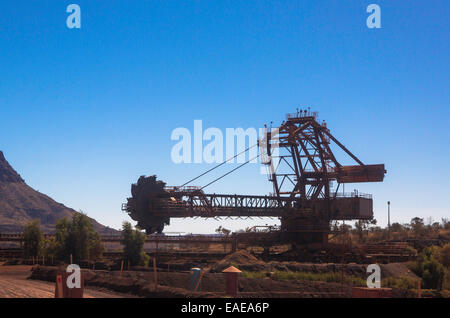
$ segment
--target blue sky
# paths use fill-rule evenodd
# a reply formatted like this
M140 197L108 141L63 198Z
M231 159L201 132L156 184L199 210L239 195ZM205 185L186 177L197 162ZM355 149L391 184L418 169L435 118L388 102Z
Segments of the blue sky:
M272 120L277 125L298 106L309 106L327 120L332 133L365 163L386 163L387 174L384 183L355 185L360 191L374 194L375 219L386 225L386 201L391 200L392 221L406 222L415 216L439 218L450 217L448 202L450 190L449 104L450 62L449 29L450 3L446 1L237 1L26 1L2 2L0 11L0 148L11 163L31 186L74 209L81 209L104 224L118 228L129 217L119 209L130 193L130 184L143 174L155 174L171 185L181 184L211 166L204 164L177 165L171 162L170 152L175 142L170 140L171 131L178 127L193 128L194 119L202 119L204 127L261 127ZM271 185L254 164L210 187L211 192L264 194L271 191ZM236 221L230 222L177 220L166 230L202 233L211 232L221 224L236 230L252 224L275 223L273 220ZM66 28L66 8L71 2L81 6L82 26L79 30ZM371 2L381 6L382 29L368 29L366 8Z

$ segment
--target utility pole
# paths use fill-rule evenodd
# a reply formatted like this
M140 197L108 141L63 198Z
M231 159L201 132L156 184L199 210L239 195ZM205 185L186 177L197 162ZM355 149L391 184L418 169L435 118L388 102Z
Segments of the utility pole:
M390 240L390 230L391 232L390 225L390 201L387 202L388 206L388 240Z

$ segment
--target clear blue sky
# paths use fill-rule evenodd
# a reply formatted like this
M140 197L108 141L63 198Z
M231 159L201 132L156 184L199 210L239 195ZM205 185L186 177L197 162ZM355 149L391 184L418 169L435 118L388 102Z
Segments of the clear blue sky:
M170 185L180 184L211 166L204 164L177 165L171 162L170 151L175 142L169 140L172 129L179 127L192 128L194 119L202 119L205 127L261 127L265 123L279 124L287 113L302 105L310 106L326 119L333 134L366 163L385 163L388 171L384 183L355 185L360 191L374 194L375 216L381 224L386 224L386 200L392 201L392 221L406 222L415 216L439 218L450 217L449 199L450 189L450 100L449 96L450 70L450 2L445 0L417 1L346 0L324 1L83 1L42 1L2 1L0 8L0 148L11 163L31 186L74 209L81 209L104 224L117 228L129 217L119 209L130 193L130 184L143 174L156 174ZM208 191L231 193L269 193L271 185L254 164L212 186ZM174 221L167 231L210 232L221 224L234 229L244 228L249 222L186 221ZM66 28L66 6L75 2L81 6L82 26L79 30ZM366 28L366 8L371 2L381 6L382 29ZM252 224L274 223L274 221L256 220Z

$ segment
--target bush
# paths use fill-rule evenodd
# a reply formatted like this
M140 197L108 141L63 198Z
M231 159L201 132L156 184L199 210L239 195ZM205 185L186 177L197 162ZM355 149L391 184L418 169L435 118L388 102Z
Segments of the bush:
M405 249L406 250L413 255L415 255L416 256L418 252L415 248L409 245L407 245Z
M402 277L398 278L392 277L387 278L382 280L382 285L383 287L392 288L396 288L408 290L417 288L417 280L410 278Z
M434 289L441 290L442 288L445 272L444 268L437 259L433 257L423 263L423 273L422 277L424 284L424 288L429 289Z
M441 262L446 268L450 267L450 243L446 244L445 244L440 251L440 256Z
M411 264L409 267L415 274L422 278L423 284L424 289L434 289L441 290L443 285L445 273L445 269L443 265L439 262L441 254L441 249L435 245L431 247L425 248L419 256L417 262Z
M345 275L342 278L342 274L338 272L317 273L305 272L276 271L269 277L275 280L302 280L315 281L330 282L341 283L343 278L344 283L355 286L366 286L366 281L362 278L353 276ZM261 279L269 276L269 273L265 272L247 272L245 271L241 273L241 277L250 278L257 278Z
M450 291L450 269L447 268L446 271L444 278L443 287L442 289L445 290Z

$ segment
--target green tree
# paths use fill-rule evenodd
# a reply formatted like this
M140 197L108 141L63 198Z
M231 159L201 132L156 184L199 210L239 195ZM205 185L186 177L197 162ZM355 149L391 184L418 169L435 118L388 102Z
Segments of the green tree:
M364 243L366 240L368 233L368 232L370 225L376 225L377 221L374 219L370 220L359 220L355 222L355 231L358 237L358 239L360 243Z
M146 235L138 230L137 229L133 230L131 223L127 222L123 222L122 230L121 235L121 243L123 246L123 257L130 265L135 266L135 265L148 266L149 256L145 253L144 248L144 244L146 239Z
M410 224L413 231L415 237L417 238L422 237L425 231L424 221L423 218L416 217L412 219Z
M399 223L396 222L392 224L391 227L391 231L394 232L402 232L404 230L403 226Z
M43 244L43 236L40 227L40 220L33 220L25 225L23 231L23 237L24 243L23 247L24 253L25 258L33 257L37 257L41 255Z
M56 242L56 238L55 237L51 237L47 239L44 239L43 244L43 252L46 257L57 258L58 258L58 246Z
M104 247L99 234L95 231L92 235L90 239L89 248L89 260L93 261L101 258L103 254L104 250Z
M450 229L450 222L448 218L442 218L441 221L442 221L442 225L443 229L448 229L446 230Z
M101 257L104 249L99 235L94 228L91 219L81 212L78 212L73 215L71 222L66 218L59 220L56 224L56 230L55 241L50 244L49 245L59 259L68 260L71 254L73 262L78 262L82 260L95 260Z
M69 255L66 250L66 243L69 233L70 220L68 218L64 218L56 221L56 231L55 235L54 240L48 241L46 247L46 251L47 255L53 255L57 259L64 260L68 260L67 256Z

